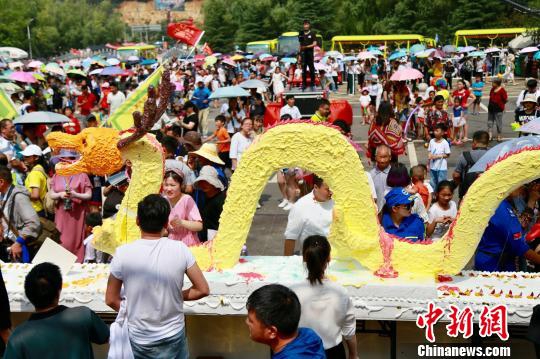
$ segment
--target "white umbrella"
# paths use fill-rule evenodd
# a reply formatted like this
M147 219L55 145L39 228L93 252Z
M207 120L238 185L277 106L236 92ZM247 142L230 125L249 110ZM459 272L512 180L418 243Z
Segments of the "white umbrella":
M335 58L343 58L343 56L340 52L336 51L329 51L324 54L326 56L327 56Z
M129 56L127 60L130 61L134 62L139 61L139 57L134 55L130 55L132 56ZM109 59L112 60L117 60L115 59ZM112 64L113 66L116 64Z
M60 76L65 76L65 72L64 71L58 64L54 63L50 63L45 66L45 70L46 72Z
M485 50L484 49L484 53L492 53L499 52L502 50L496 47L491 47L489 48Z
M256 79L250 79L252 80L247 80L240 83L239 86L246 89L250 89L255 88L255 89L260 88L267 88L269 84L266 82Z
M119 63L120 65L120 60L119 60L115 58L108 58L106 61L109 65L114 66L118 65Z
M30 61L27 65L28 68L36 68L34 69L40 68L43 64L43 62L36 60Z
M96 75L100 74L103 70L103 68L100 68L93 70L89 72L89 75Z
M16 84L10 82L6 82L4 83L0 83L0 89L4 90L7 93L12 93L17 92L25 90L24 89Z
M14 47L0 47L0 56L4 58L19 59L23 59L28 57L28 53L25 51L21 49Z
M19 61L14 61L16 62L12 62L8 64L9 68L13 70L17 68L21 68L25 65L23 63Z
M529 46L524 48L519 51L519 54L524 54L533 53L539 51L539 48L535 46Z
M80 67L81 65L81 61L77 59L71 59L73 60L69 60L68 64L70 65L68 66L75 67Z
M31 112L24 115L16 118L13 122L15 124L50 124L59 123L70 122L70 119L66 116L56 113L52 112L40 111L35 112Z

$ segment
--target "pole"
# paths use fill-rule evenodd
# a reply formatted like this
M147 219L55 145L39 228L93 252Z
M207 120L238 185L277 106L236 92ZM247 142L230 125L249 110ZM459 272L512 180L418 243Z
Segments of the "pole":
M32 48L31 39L30 24L36 19L32 18L27 24L27 34L29 49L29 56L31 60L32 58Z

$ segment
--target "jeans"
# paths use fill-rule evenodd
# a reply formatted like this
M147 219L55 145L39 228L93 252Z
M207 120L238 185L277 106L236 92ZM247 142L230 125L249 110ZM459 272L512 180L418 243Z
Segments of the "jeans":
M189 353L187 339L185 335L185 328L177 334L171 337L167 338L148 344L138 344L130 340L131 346L135 359L189 359Z
M500 135L502 131L502 126L503 112L488 112L488 129L491 133L494 123L495 123L497 130L497 134Z
M430 170L431 180L430 179L430 184L435 192L436 190L437 192L437 187L439 183L445 180L447 180L447 170Z

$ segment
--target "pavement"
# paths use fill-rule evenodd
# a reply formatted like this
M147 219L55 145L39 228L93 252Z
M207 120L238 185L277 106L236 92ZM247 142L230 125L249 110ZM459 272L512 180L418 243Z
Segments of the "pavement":
M274 174L267 184L260 198L261 208L256 211L250 230L247 242L247 246L249 255L265 255L274 256L283 254L284 233L287 222L288 212L277 206L282 199ZM352 130L353 140L363 145L367 143L368 125L361 125L359 94L352 96L346 95L346 84L340 86L338 93L331 94L331 99L347 99L353 107L353 121ZM503 118L503 139L517 137L517 133L511 130L510 125L514 119L515 103L520 92L525 88L524 79L517 79L515 85L505 85L509 98ZM424 147L424 141L416 140L407 144L407 154L399 157L399 161L405 164L408 168L420 163L427 164L427 151ZM480 115L468 115L469 133L469 139L472 135L476 130L487 130L487 112L490 84L486 82L481 108ZM461 146L452 146L452 152L448 160L448 173L450 177L457 163L459 156L462 152L471 150L471 140ZM370 169L366 156L361 156L362 163L366 169ZM211 120L218 114L218 109L212 107L210 115ZM491 145L495 145L497 141L492 141ZM212 126L214 121L210 121Z

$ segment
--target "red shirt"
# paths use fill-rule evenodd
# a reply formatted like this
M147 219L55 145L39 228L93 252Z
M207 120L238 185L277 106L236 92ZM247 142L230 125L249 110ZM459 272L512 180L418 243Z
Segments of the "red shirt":
M505 109L505 105L508 99L508 97L507 93L504 88L500 87L500 90L498 87L498 91L496 91L492 88L490 92L489 104L488 108L489 112L503 112ZM493 108L492 104L496 105L498 108L498 111L497 110L497 109Z
M464 88L465 89L459 90L457 90L453 91L452 96L454 98L459 97L461 100L461 107L463 108L467 108L468 106L468 100L471 94L469 90Z
M79 96L78 95L77 102L78 104L80 109L80 113L84 116L88 116L91 112L92 109L96 101L96 98L94 94L90 92L86 93L84 93Z
M79 120L72 115L73 116L69 117L71 121L69 122L63 123L63 128L65 132L65 133L69 134L74 135L78 134L81 130L81 128Z

